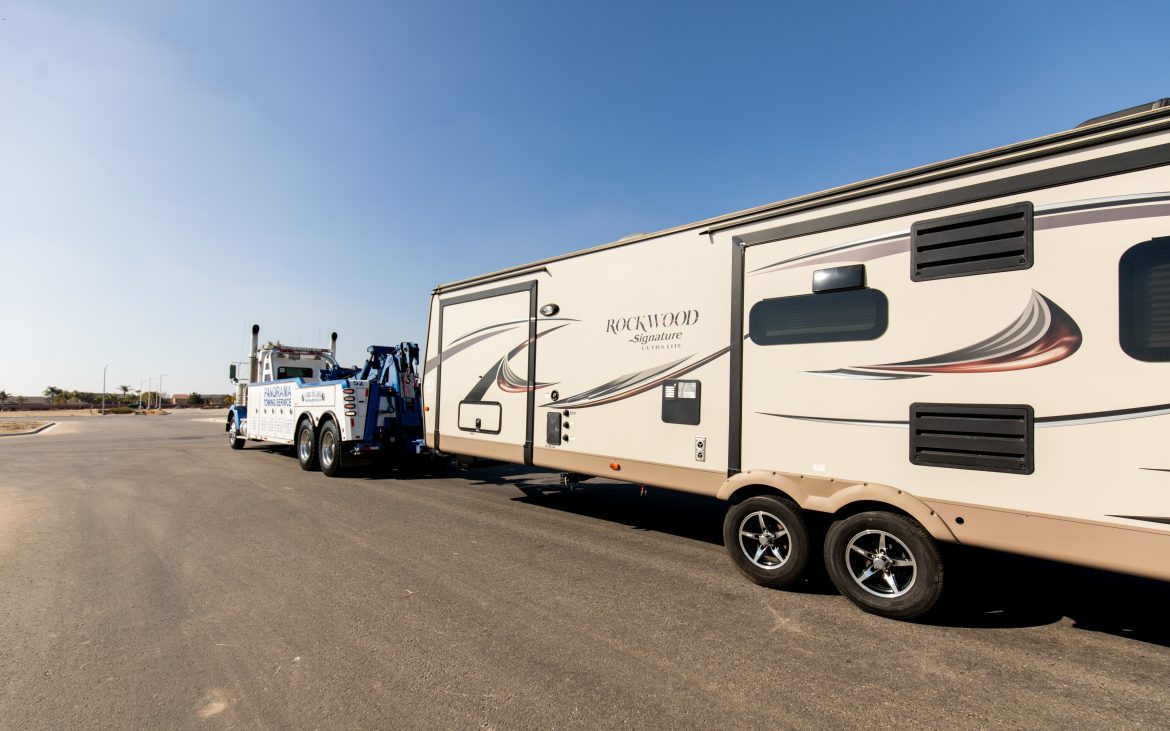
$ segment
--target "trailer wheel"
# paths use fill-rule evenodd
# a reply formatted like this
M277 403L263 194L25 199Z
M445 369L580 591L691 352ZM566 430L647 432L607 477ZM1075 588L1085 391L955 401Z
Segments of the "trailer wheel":
M245 440L239 436L238 421L235 417L232 417L229 424L228 431L228 436L229 444L232 449L242 449L244 445Z
M798 507L786 498L773 495L764 495L749 498L730 507L724 519L724 540L725 546L736 568L754 583L771 588L785 588L803 577L808 567L811 549L807 527Z
M318 450L321 471L327 476L332 477L336 476L340 473L342 465L342 443L339 430L335 421L329 420L322 425L318 436L319 445Z
M941 596L943 588L943 562L938 548L933 539L918 523L904 515L881 511L873 511L857 514L836 522L829 529L825 544L825 563L832 582L843 595L866 612L894 619L908 620L922 617L935 606Z
M318 452L316 432L310 419L306 418L298 426L297 435L296 450L300 467L307 472L317 469L318 463Z

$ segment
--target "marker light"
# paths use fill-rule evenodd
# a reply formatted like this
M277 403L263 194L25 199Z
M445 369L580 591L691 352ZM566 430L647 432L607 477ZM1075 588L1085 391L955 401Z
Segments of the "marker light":
M620 471L621 467L619 463L614 462L609 465L610 469L616 471Z
M343 389L343 393L348 394L352 394L354 393L354 389L350 388L345 388L347 389Z

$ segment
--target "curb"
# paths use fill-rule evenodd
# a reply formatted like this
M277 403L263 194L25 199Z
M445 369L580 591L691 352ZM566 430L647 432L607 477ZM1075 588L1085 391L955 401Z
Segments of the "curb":
M56 425L56 422L48 422L42 426L30 431L5 433L0 434L0 438L4 437L34 435L44 431Z

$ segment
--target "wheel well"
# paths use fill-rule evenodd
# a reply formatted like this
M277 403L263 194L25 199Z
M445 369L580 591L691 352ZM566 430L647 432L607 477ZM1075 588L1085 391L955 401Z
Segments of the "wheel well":
M307 420L312 424L312 419L310 414L306 412L301 414L298 418L294 432L294 434L298 433L300 429L302 424Z
M835 512L831 517L835 520L844 519L863 512L876 511L893 513L901 515L911 519L918 523L919 521L914 516L898 507L885 503L874 501L857 501L843 506Z
M808 520L822 523L827 526L829 522L844 519L863 512L874 511L880 511L898 514L920 523L912 514L896 506L886 503L870 500L863 500L850 503L840 508L834 513L828 513L801 507L800 510L806 515ZM728 500L729 507L750 498L765 495L772 495L788 499L799 507L799 502L790 495L775 487L763 484L755 484L745 486L737 490Z
M760 484L747 485L735 491L728 500L729 505L733 505L750 498L765 495L773 495L785 498L796 503L791 496L780 490L771 486Z

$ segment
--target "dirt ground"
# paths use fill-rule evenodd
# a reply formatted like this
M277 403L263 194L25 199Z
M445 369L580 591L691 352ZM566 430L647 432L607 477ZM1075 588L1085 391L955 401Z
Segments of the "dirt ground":
M0 420L0 433L16 432L36 429L44 425L47 421L27 420Z

